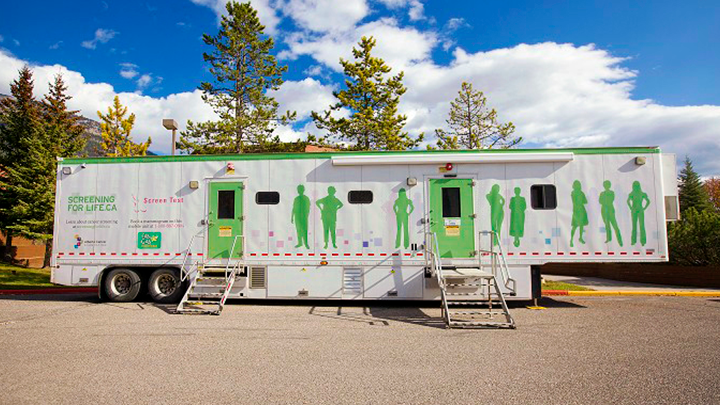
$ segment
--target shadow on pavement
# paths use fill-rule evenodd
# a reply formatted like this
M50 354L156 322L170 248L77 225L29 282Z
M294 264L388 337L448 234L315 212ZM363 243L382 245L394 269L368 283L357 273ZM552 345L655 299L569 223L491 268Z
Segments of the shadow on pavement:
M97 293L64 293L62 294L45 294L7 295L0 295L0 300L32 301L44 301L67 302L91 302L100 303L100 299L98 298Z

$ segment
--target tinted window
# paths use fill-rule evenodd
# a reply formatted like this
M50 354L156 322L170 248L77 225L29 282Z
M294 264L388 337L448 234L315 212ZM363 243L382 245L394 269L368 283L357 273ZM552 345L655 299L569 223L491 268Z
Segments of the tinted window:
M278 204L280 200L280 196L278 192L274 191L260 191L262 192L257 192L255 198L256 204L263 205L274 205Z
M348 199L349 203L354 204L369 204L373 202L373 195L372 191L366 190L356 190L348 192Z
M235 190L219 190L218 192L218 196L217 219L233 219L235 216Z
M531 188L531 205L533 209L542 210L551 210L557 207L556 189L554 185L533 185Z
M451 217L456 218L461 216L460 201L460 188L442 188L442 203L443 217Z

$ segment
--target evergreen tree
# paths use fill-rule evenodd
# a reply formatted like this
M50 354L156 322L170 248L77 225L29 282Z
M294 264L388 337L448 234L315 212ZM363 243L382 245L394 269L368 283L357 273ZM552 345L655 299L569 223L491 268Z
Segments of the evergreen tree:
M690 158L686 156L684 166L679 175L679 201L681 214L684 214L688 209L693 208L699 212L705 211L711 207L708 195L704 187L699 175L694 169Z
M3 99L0 109L0 160L0 227L6 235L6 243L5 250L6 258L12 260L12 237L18 233L13 229L20 221L19 213L16 208L23 185L18 183L16 168L20 167L27 162L27 147L34 142L41 136L42 128L38 106L33 94L34 85L31 70L26 66L19 71L19 77L10 86L12 98Z
M131 137L131 133L135 120L135 116L132 112L128 118L124 118L129 110L121 104L118 96L115 96L113 105L108 108L107 115L99 111L97 113L101 121L101 131L102 139L101 148L103 153L107 156L145 156L151 143L151 139L149 136L146 142L138 144L133 142Z
M283 82L282 76L288 66L278 66L275 56L270 53L274 46L273 38L264 36L264 28L250 3L239 4L232 1L226 4L227 15L222 17L220 32L215 36L203 35L204 42L213 48L211 52L203 54L204 60L210 64L210 70L215 82L203 82L199 88L203 91L203 100L211 106L220 120L197 123L188 120L186 131L182 132L178 148L191 153L205 154L257 152L277 149L280 139L272 134L279 123L287 123L295 119L296 113L288 113L278 116L278 103L267 94L267 90L277 90Z
M522 141L521 137L512 136L516 127L510 122L504 124L498 122L496 110L487 108L487 99L482 92L474 90L472 84L463 82L457 97L451 103L451 108L447 122L449 127L448 131L441 129L436 129L437 145L440 149L475 149L508 148L514 147Z
M63 80L62 75L58 74L54 77L54 82L49 83L49 94L46 95L43 101L43 116L45 128L54 150L56 157L70 157L77 156L85 147L87 140L84 136L84 129L79 123L80 117L77 110L68 110L67 103L72 97L66 93L67 87Z
M372 56L371 52L377 41L372 37L363 37L356 48L352 50L355 62L339 59L346 76L345 85L346 89L332 93L339 101L322 114L312 111L312 117L317 127L326 130L332 135L352 144L352 148L360 150L406 150L417 146L423 139L422 133L415 139L402 130L408 117L398 114L399 99L407 90L402 84L403 72L391 77L385 77L392 69L380 58ZM331 114L343 110L350 110L350 117L335 118Z

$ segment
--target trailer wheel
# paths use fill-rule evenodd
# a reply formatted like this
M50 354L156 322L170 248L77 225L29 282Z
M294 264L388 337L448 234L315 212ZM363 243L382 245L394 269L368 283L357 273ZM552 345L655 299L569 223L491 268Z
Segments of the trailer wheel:
M104 286L105 294L110 301L121 302L126 302L134 300L139 294L141 286L141 280L139 276L135 271L128 269L114 269L109 272L105 278Z
M148 284L148 291L153 300L158 303L169 303L178 302L182 297L185 292L182 287L182 283L180 279L179 273L176 269L162 268L154 271L150 276Z

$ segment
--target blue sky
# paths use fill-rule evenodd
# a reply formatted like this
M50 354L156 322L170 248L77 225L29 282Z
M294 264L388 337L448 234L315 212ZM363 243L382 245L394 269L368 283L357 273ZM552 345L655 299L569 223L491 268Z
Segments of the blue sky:
M337 62L363 34L377 36L378 50L396 69L406 71L408 92L400 109L409 116L407 130L431 135L434 128L442 126L447 107L463 80L472 81L500 111L501 119L514 121L527 146L603 146L631 144L652 144L680 154L689 153L706 175L720 174L720 163L714 162L720 149L720 135L719 80L720 1L659 1L647 2L607 1L478 1L348 0L341 2L314 0L258 0L253 3L277 43L276 52L288 69L286 86L276 95L283 107L298 110L301 120L292 127L282 129L285 140L314 131L307 118L310 110L323 110L332 100L330 94L342 81ZM206 48L200 39L202 33L215 34L223 0L177 0L58 2L42 1L32 2L7 2L0 19L0 92L6 93L19 65L26 62L35 67L41 94L46 76L62 71L68 78L76 105L87 116L94 118L94 111L107 105L110 94L118 94L138 115L137 136L153 135L155 151L163 152L170 147L156 120L162 115L172 115L179 121L209 119L212 113L198 104L197 84L209 78L201 54Z

